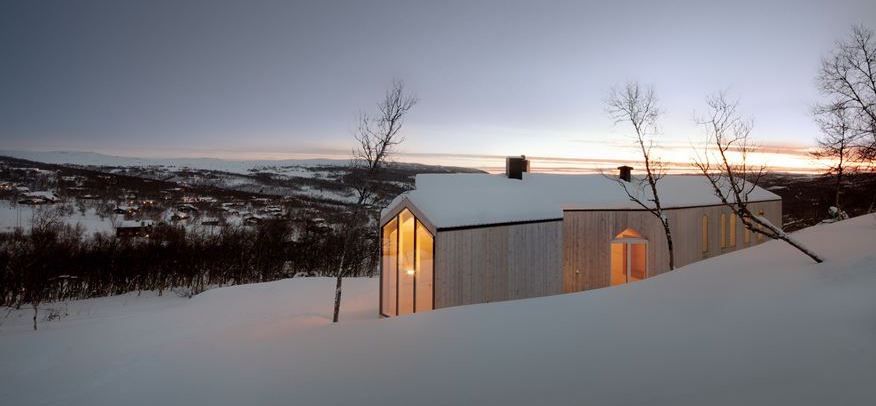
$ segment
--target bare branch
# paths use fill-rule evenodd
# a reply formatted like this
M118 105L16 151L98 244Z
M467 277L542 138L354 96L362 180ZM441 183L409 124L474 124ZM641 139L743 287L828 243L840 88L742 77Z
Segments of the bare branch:
M658 122L661 112L658 106L658 101L654 90L652 86L643 87L637 82L628 82L621 88L614 87L605 101L607 112L616 124L629 124L632 128L636 144L641 154L645 172L644 179L632 179L638 186L638 194L633 194L629 189L626 181L615 179L631 200L649 211L659 219L664 228L669 254L670 269L674 269L674 255L671 231L668 218L663 211L658 190L658 183L666 174L666 163L653 154L656 143L654 138L658 133ZM646 188L650 190L650 197L640 197L647 195Z
M391 87L387 90L383 98L376 106L374 114L360 113L357 129L353 137L357 145L352 152L349 180L357 195L357 201L344 224L342 248L337 271L333 321L338 323L342 292L342 279L345 274L348 253L352 241L362 238L369 219L367 209L379 201L382 196L378 187L380 173L392 158L396 147L405 140L401 131L408 113L416 104L418 100L413 94L407 92L402 81L394 80Z
M358 127L354 137L357 145L352 154L352 183L358 195L358 204L366 204L372 201L374 197L373 183L374 179L390 160L395 152L395 148L405 140L401 132L408 112L415 106L418 100L416 96L407 92L403 81L395 80L385 94L383 99L376 105L376 113L372 114L361 113L359 119Z
M833 52L823 59L817 79L819 89L827 100L815 107L814 112L819 121L831 120L828 116L835 115L839 109L844 111L842 118L850 138L853 142L856 161L872 162L876 157L876 41L872 30L863 26L853 26L850 37L843 41L838 41Z
M697 120L706 132L707 141L702 151L698 151L694 163L704 177L708 181L719 200L735 214L746 228L754 233L761 234L769 238L782 240L798 249L818 263L824 262L818 255L809 250L763 216L753 213L749 206L751 193L757 189L757 185L766 172L766 164L752 165L749 161L750 153L756 151L756 147L751 140L752 120L745 120L737 110L738 102L728 100L723 92L707 98L708 114L703 118ZM729 152L734 152L739 156L731 157Z

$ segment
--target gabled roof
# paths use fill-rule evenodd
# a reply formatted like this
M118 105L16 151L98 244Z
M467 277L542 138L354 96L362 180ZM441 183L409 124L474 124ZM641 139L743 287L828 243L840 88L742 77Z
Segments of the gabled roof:
M525 173L522 180L510 179L503 175L477 174L421 174L416 176L416 188L395 198L385 210L386 215L407 200L418 208L436 228L447 228L556 219L561 219L564 210L631 210L642 209L636 203L632 202L615 180L599 174L586 175L535 174ZM660 180L658 191L664 208L716 205L721 203L706 178L696 175L669 175ZM750 201L780 200L779 196L759 187L750 194ZM639 190L638 183L635 178L627 187L650 201L651 192L647 189Z

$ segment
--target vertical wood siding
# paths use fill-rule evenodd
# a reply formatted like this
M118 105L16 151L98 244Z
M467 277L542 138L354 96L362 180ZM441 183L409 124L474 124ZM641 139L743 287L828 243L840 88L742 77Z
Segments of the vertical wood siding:
M442 231L437 232L435 238L435 308L559 294L563 292L562 279L562 221L548 222Z
M563 292L572 292L610 286L610 241L625 228L633 228L649 241L648 264L648 277L657 275L670 270L666 240L661 224L652 214L642 211L565 211L563 223ZM713 256L758 244L764 241L753 238L747 243L741 238L736 238L736 246L721 247L721 213L725 214L729 225L730 210L723 206L709 206L665 210L669 216L674 245L676 268ZM781 201L750 203L753 213L763 210L766 217L775 224L781 224L782 214ZM708 247L704 251L702 230L703 216L708 218ZM736 236L743 235L745 229L740 221L736 221ZM729 233L723 240L729 242Z

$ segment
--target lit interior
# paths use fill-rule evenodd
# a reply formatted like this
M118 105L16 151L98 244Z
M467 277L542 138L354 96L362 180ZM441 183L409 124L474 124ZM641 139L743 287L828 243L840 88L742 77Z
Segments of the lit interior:
M398 315L410 314L414 312L414 280L415 276L414 267L414 250L415 220L413 215L409 210L404 210L398 215L399 223L399 241L398 245L399 269L403 271L398 278Z
M647 240L643 239L637 231L628 228L617 235L615 239L611 241L611 252L610 257L611 261L610 286L618 285L645 279L647 276Z
M403 315L433 309L433 252L434 242L432 234L408 209L404 209L394 218L384 225L382 236L382 311L384 315L390 316Z

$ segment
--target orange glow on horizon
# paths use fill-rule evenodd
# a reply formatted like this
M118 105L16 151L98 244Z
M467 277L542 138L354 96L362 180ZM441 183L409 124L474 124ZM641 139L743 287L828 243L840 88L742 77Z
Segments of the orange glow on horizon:
M542 142L538 148L529 148L525 145L491 152L486 154L448 153L427 153L411 151L400 151L394 157L397 162L476 168L492 173L504 172L505 157L525 154L530 159L532 172L573 174L578 173L598 173L602 171L614 171L617 166L628 165L640 170L642 165L639 152L633 145L608 142L604 144L576 142L564 145L548 145ZM164 151L95 151L118 156L137 156L147 158L213 158L240 161L257 160L262 161L315 159L338 160L350 160L350 150L325 149L311 152L219 150L181 151L172 155ZM755 164L766 163L770 171L806 174L825 173L833 164L832 160L818 159L811 156L812 147L787 145L763 145L754 153L750 154L749 161ZM668 173L696 173L697 169L692 164L697 147L679 144L668 145L655 151L667 164Z

